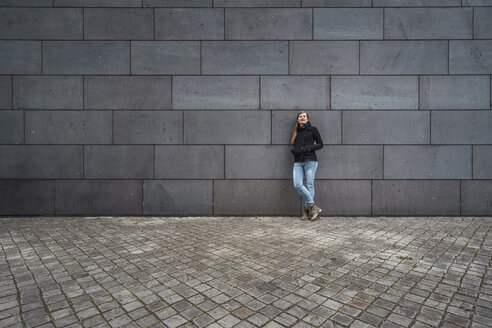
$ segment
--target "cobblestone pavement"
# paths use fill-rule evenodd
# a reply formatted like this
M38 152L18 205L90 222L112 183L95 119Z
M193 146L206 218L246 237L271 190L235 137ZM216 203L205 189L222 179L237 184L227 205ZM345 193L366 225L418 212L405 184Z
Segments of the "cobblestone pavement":
M438 217L416 218L325 218L311 223L290 217L217 217L176 218L136 217L130 218L105 217L101 218L0 218L0 327L373 327L492 327L492 218L446 218Z

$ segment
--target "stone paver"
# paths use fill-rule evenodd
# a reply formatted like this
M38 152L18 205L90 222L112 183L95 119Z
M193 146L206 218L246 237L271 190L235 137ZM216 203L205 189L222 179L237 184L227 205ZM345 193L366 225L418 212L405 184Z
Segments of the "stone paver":
M0 218L0 327L349 327L490 327L492 322L492 217L363 218L339 217L323 218L315 222L306 222L290 217L131 217L63 218Z

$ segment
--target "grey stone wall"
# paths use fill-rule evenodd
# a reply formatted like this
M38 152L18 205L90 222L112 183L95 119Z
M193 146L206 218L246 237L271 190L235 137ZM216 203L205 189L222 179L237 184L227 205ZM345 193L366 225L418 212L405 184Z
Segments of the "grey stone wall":
M492 121L491 98L492 54L492 0L22 0L0 0L0 215L298 215L302 204L291 182L292 158L288 146L297 111L306 109L323 136L325 147L320 152L315 196L325 215L492 215Z

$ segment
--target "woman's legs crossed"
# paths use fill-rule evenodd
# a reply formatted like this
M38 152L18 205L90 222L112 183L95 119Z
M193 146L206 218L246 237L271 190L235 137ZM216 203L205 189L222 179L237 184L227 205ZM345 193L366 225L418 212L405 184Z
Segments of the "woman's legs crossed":
M318 162L316 161L309 161L304 163L304 170L305 174L306 188L309 192L314 204L314 198L315 194L314 183L316 171L318 166ZM310 204L306 204L306 206L308 205Z
M297 190L301 196L305 203L304 206L306 207L309 205L314 203L313 197L314 195L314 177L317 165L317 161L315 166L311 164L307 165L310 169L306 169L306 164L313 162L295 162L293 169L293 178L294 186ZM312 189L310 190L302 184L305 177L306 179L306 184ZM308 184L308 179L310 181Z

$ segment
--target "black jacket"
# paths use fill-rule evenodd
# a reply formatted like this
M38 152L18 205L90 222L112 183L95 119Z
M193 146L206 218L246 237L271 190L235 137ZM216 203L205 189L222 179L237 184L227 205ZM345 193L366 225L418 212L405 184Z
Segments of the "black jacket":
M320 149L323 147L323 143L321 137L317 128L313 126L309 122L302 127L300 125L297 129L297 135L293 146L291 150L294 156L295 162L313 161L317 161L317 157L315 151Z

